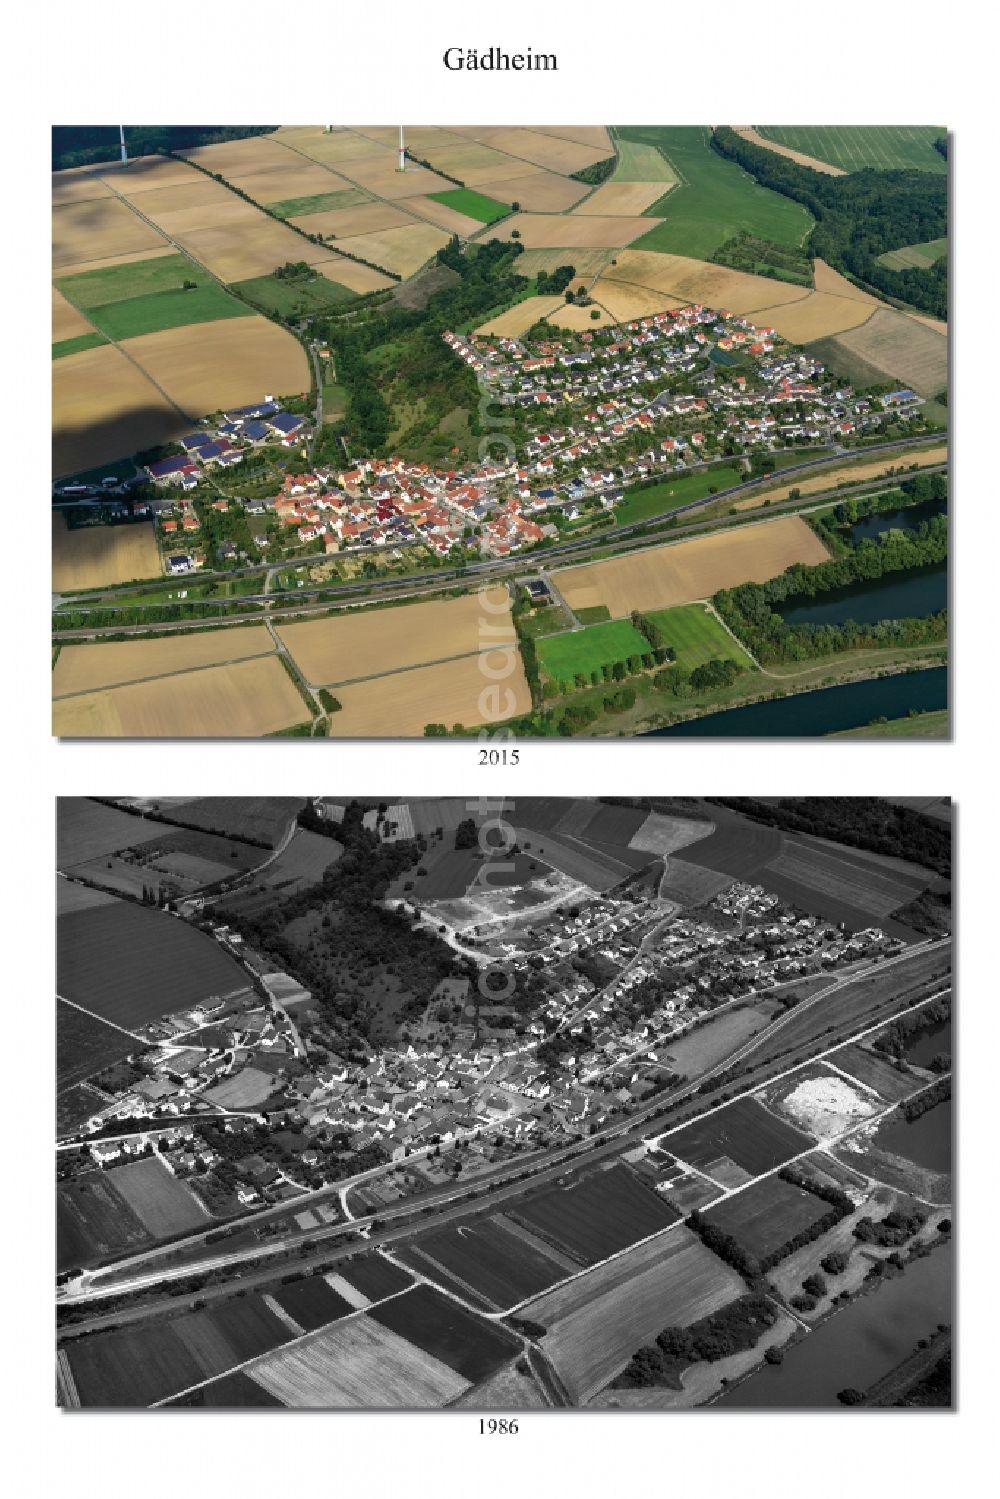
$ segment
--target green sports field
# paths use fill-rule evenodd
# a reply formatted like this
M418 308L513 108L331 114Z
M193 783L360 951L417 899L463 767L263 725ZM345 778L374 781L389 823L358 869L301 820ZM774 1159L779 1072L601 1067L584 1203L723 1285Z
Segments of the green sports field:
M745 666L750 666L749 657L727 632L714 614L704 605L692 604L647 613L645 617L658 627L666 643L675 651L677 663L688 670L714 659L733 659Z
M52 344L52 359L57 359L83 351L98 346L106 341L102 334L95 332L88 332L69 339Z
M584 629L539 639L535 645L538 661L547 676L569 689L573 687L577 674L585 677L589 683L592 672L601 672L602 667L627 662L629 657L649 654L651 646L629 620L617 620L607 623L595 624Z
M948 242L946 237L927 242L919 243L884 253L878 257L878 262L890 269L899 270L910 268L927 269L948 252Z
M723 490L739 484L744 477L736 468L727 465L705 469L697 473L679 474L663 482L627 493L621 505L615 507L614 513L618 524L623 525L667 513L683 505L706 497L714 490Z
M942 173L947 172L947 161L933 146L933 141L946 133L943 126L814 126L784 127L758 126L759 134L776 143L804 153L847 172L853 172L868 168L883 170L911 168Z
M617 126L615 133L620 149L629 141L653 146L662 152L678 183L648 209L646 216L662 220L630 248L646 249L707 259L725 242L742 232L783 245L801 246L814 220L802 206L758 184L735 164L710 149L710 127Z
M491 223L509 214L511 210L510 206L468 188L462 188L428 195L432 200L486 224Z
M101 331L117 341L171 328L254 314L252 309L213 283L185 290L174 289L90 308L87 315Z
M274 202L266 205L269 211L286 220L292 218L330 210L340 210L373 201L362 189L344 189L316 195L312 195Z

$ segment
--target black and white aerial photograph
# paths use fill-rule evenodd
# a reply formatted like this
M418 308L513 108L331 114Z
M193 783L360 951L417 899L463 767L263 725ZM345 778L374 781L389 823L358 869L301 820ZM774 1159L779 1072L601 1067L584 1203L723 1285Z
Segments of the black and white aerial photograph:
M57 816L57 1393L62 1408L240 1408L513 1412L952 1407L952 808L948 798L531 798L490 801L329 796L61 798Z

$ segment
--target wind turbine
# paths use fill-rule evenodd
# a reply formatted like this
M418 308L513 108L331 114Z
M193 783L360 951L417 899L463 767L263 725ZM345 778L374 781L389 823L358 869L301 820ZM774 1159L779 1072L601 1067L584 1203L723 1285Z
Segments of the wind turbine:
M121 162L123 166L127 167L128 161L123 124L119 126L120 135L120 140Z
M399 128L399 159L398 172L405 172L405 165L406 153L404 133L404 128L401 124Z

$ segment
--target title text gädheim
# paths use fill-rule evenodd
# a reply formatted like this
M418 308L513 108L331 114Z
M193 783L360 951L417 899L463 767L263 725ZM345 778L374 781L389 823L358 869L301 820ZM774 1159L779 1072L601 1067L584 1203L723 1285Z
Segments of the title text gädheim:
M449 47L443 55L444 66L451 71L558 71L557 55L553 53L533 53L530 48L524 53L507 53L494 46L482 52L475 48Z

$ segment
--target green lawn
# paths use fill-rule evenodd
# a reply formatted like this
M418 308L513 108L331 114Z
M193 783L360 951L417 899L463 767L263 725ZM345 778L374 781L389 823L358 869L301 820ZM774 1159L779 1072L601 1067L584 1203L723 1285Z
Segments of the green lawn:
M54 360L98 346L106 341L102 334L95 332L90 332L52 344L52 359Z
M630 140L659 148L677 177L677 185L647 211L649 217L663 220L649 232L630 246L708 259L721 245L742 231L784 245L801 245L812 226L812 218L802 206L754 182L746 173L711 149L709 127L628 126L615 129L619 146Z
M74 305L83 310L182 288L184 281L194 282L196 287L214 285L206 271L185 256L178 253L99 269L56 280L57 287Z
M743 482L746 477L734 467L726 465L710 468L696 473L678 474L670 479L645 488L627 492L621 505L615 507L614 513L618 524L623 525L668 513L682 505L707 497L713 489L722 490Z
M886 252L878 257L878 262L893 270L900 270L910 268L926 269L933 265L935 261L948 253L948 238L940 238L930 241L906 246L896 250Z
M254 304L266 312L287 316L322 312L354 300L357 294L317 273L309 279L280 280L271 275L248 279L234 284L234 288Z
M648 654L651 646L629 620L615 620L590 626L581 630L543 638L538 641L536 649L539 662L545 674L568 689L573 686L575 675L580 674L589 679L592 671L600 672L602 667L626 662L630 656Z
M428 195L432 200L486 224L491 223L511 213L510 206L468 188L461 188Z
M676 182L676 175L665 158L656 146L635 140L629 140L618 137L615 142L618 153L618 163L611 180L618 182Z
M268 211L277 215L285 220L324 211L342 209L373 201L363 190L354 188L295 198L267 204Z
M185 290L173 289L89 308L88 315L99 329L113 339L122 340L171 328L237 317L253 315L254 310L213 283Z
M759 133L774 142L804 153L850 173L869 167L881 170L912 168L941 173L947 172L947 160L933 148L932 142L946 133L942 126L816 126L772 127L758 126Z
M597 605L574 610L575 617L582 625L589 625L604 622L611 619L610 611L606 605Z
M704 605L690 604L653 612L647 610L646 617L659 628L666 644L674 649L678 664L690 670L713 659L733 659L745 666L750 665L747 655L728 633L713 613Z

